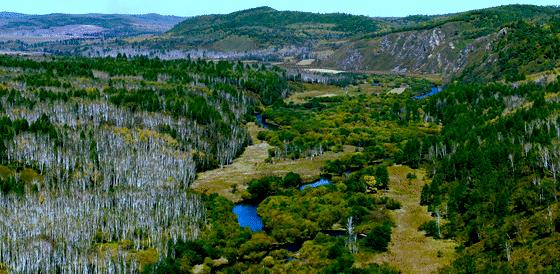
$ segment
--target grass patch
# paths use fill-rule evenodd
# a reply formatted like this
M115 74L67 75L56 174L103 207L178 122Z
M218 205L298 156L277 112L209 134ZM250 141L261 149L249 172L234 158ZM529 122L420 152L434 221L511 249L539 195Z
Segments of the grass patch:
M203 193L216 193L234 202L240 201L249 181L266 176L283 176L289 172L294 172L300 174L305 181L315 180L319 177L321 169L327 161L336 159L344 155L354 152L356 148L349 146L345 146L343 152L327 152L320 156L310 159L310 158L294 160L282 160L272 163L266 163L265 161L268 157L268 151L271 147L268 143L257 140L255 136L260 131L265 130L258 127L253 123L249 123L248 128L254 141L253 145L247 147L241 156L234 160L232 164L225 167L204 172L198 173L192 188Z
M381 264L386 263L398 269L404 273L430 273L435 272L439 269L450 264L455 257L455 242L450 240L436 240L430 237L426 237L424 233L418 230L419 226L428 221L433 219L430 215L425 207L419 205L421 189L426 182L425 170L414 170L406 166L400 166L396 165L388 168L390 177L389 190L385 195L400 202L402 206L400 210L391 211L392 217L397 225L393 230L392 239L388 252L377 254L358 254L358 258L356 264L360 267L373 263L377 263Z

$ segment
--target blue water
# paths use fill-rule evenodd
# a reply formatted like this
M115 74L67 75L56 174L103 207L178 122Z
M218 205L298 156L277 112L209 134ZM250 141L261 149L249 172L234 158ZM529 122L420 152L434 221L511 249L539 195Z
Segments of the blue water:
M261 114L257 114L255 115L257 122L257 124L262 127L266 129L268 129L268 125L264 120Z
M331 182L329 180L325 179L321 179L317 181L316 182L304 185L300 187L300 190L305 190L307 188L315 188L317 187L331 184Z
M233 207L233 212L237 217L238 222L241 227L246 227L250 228L253 232L262 231L263 229L263 225L261 217L257 213L257 206L253 205L243 204L238 204ZM325 179L321 179L316 182L304 185L299 188L300 190L304 190L307 188L315 188L317 187L332 184L329 180Z
M233 213L236 214L238 222L241 227L246 227L250 228L253 232L262 231L263 229L263 224L261 219L257 213L257 206L251 205L242 204L234 205Z
M432 87L432 90L428 93L421 95L413 97L418 100L420 100L434 95L442 91L443 90L439 87Z

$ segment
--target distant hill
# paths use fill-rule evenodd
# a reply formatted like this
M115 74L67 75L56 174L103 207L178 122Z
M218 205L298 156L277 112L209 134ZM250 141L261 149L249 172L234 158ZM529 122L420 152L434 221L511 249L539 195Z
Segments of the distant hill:
M153 14L141 15L109 15L99 14L69 15L65 14L29 15L0 12L0 49L5 51L94 56L143 55L168 59L191 57L256 60L280 63L292 68L322 68L348 71L419 74L441 74L448 82L456 79L468 82L494 80L520 81L528 75L560 68L560 8L555 6L509 5L460 13L431 16L416 15L399 18L375 18L338 13L325 14L290 11L280 11L267 7L262 7L220 15L207 15L185 18Z
M208 15L189 18L176 26L154 43L164 43L167 47L188 48L206 48L214 50L226 51L231 50L239 51L288 46L298 47L311 46L326 42L335 42L365 34L391 30L396 27L427 20L431 17L419 17L384 19L338 13L324 14L289 11L280 11L267 7L261 7L222 15Z
M466 77L472 80L483 80L489 78L496 80L502 72L500 68L496 68L492 56L499 55L504 48L515 48L515 43L511 38L512 30L517 28L519 22L523 22L535 29L540 29L547 25L550 32L548 36L557 36L558 17L560 9L556 7L545 7L522 5L511 5L437 17L410 27L406 27L386 33L373 33L345 44L341 47L334 50L332 55L322 60L321 65L348 70L374 70L421 73L441 73L450 77L457 77L462 74L465 68L484 68L477 71L485 76ZM538 31L531 33L527 33L525 38L544 42L543 47L553 47L552 38L545 41L541 40L543 32ZM511 53L511 58L517 58L516 54ZM559 59L553 59L554 63Z
M16 18L26 16L23 14L11 12L0 12L0 18L4 19L7 18L7 19L12 18Z
M6 12L0 13L0 39L4 41L9 40L36 41L42 42L44 41L63 40L80 38L111 37L121 37L134 36L146 34L158 34L169 30L176 24L184 20L186 18L173 16L164 16L156 14L136 15L104 14L84 14L80 15L62 14L34 15L29 15Z
M230 42L237 43L245 43L250 49L274 46L301 46L322 40L332 40L341 39L361 33L368 33L376 31L383 27L380 21L363 16L354 16L342 14L320 14L286 11L279 11L266 7L262 7L223 15L214 15L200 16L188 19L176 26L168 32L168 39L178 39L179 44L193 47L204 46L219 49Z
M256 58L261 57L285 62L287 57L293 65L304 59L314 59L310 66L357 71L391 71L401 73L419 73L444 74L447 78L460 77L468 80L500 78L501 68L494 61L504 47L515 51L514 40L510 37L521 21L534 30L546 28L547 34L537 31L526 35L547 35L550 39L536 39L551 46L548 50L556 50L550 43L558 37L557 27L560 8L525 5L509 5L454 14L435 16L411 16L400 18L374 18L342 14L323 14L287 11L279 11L266 7L251 9L224 15L208 15L189 18L155 39L144 41L139 45L168 50L204 50L225 53L221 56ZM549 56L546 66L535 66L528 60L524 61L527 72L541 71L558 65L556 56ZM482 72L480 68L490 74L482 78L469 76L469 74Z

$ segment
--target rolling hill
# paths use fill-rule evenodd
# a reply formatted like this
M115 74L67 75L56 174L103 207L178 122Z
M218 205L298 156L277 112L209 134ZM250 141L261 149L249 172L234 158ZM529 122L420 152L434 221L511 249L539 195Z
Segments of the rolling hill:
M204 48L221 51L233 50L238 51L284 47L315 47L319 44L331 42L336 43L342 42L349 38L370 33L376 33L391 30L401 26L411 26L430 19L432 17L416 16L401 18L374 18L338 13L324 14L290 11L279 11L266 6L222 15L207 15L190 18L177 25L152 43L164 43L168 46L179 48Z
M173 16L164 16L156 14L136 15L104 14L86 14L80 15L62 14L30 15L6 12L0 13L0 40L5 41L16 40L20 40L28 42L35 42L56 41L73 39L90 38L124 37L148 34L157 34L162 33L170 29L185 18Z
M401 18L374 18L341 14L320 14L303 12L279 11L266 7L247 10L224 15L208 15L189 18L159 37L141 42L141 46L180 50L202 50L221 53L222 58L230 56L282 61L293 64L306 59L312 59L311 67L324 67L354 71L381 71L401 73L442 74L448 79L459 77L468 80L477 80L471 74L484 70L488 76L483 78L496 80L500 78L520 79L514 70L506 77L499 74L517 61L496 62L505 47L510 51L507 59L516 59L519 41L537 35L532 41L541 41L543 45L526 45L530 47L546 47L546 57L531 56L524 60L523 71L534 73L553 68L558 65L558 57L550 52L555 52L554 43L558 36L558 20L559 8L524 5L510 5L461 13L436 16L412 16ZM541 61L531 61L545 57L547 65L541 65ZM520 32L525 32L526 37L518 37Z
M14 13L0 13L0 49L19 52L29 51L38 53L94 56L143 55L165 59L194 58L255 60L280 63L297 69L320 68L362 72L409 74L439 74L448 82L457 79L469 82L493 80L520 81L527 75L551 71L559 67L560 8L552 6L509 5L460 13L431 16L417 15L399 18L376 18L338 13L328 14L277 10L267 7L262 7L225 14L196 16L187 19L154 14L142 15L106 15L98 14L76 15L55 14L34 16Z

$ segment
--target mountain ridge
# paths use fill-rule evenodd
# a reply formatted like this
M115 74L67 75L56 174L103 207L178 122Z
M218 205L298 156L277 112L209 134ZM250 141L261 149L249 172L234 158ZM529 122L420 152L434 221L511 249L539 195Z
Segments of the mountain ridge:
M557 6L514 5L501 6L458 13L428 16L415 15L399 18L389 18L358 16L337 13L325 14L285 11L278 11L269 7L262 7L240 11L224 15L208 15L190 18L178 24L168 32L152 40L146 42L147 45L163 44L167 47L186 50L199 49L221 52L265 52L267 56L276 56L280 61L288 56L297 60L314 59L313 67L326 67L343 70L360 71L378 70L399 73L413 73L442 74L449 79L460 76L463 69L480 60L479 56L500 39L500 30L518 21L525 21L536 26L550 23L560 10ZM296 48L295 54L285 55L285 48Z
M181 17L155 14L130 15L126 14L104 14L100 13L76 14L55 13L40 15L34 15L5 12L0 13L0 27L1 33L0 38L4 40L43 41L56 41L72 39L134 36L146 34L158 34L166 31L185 18Z

